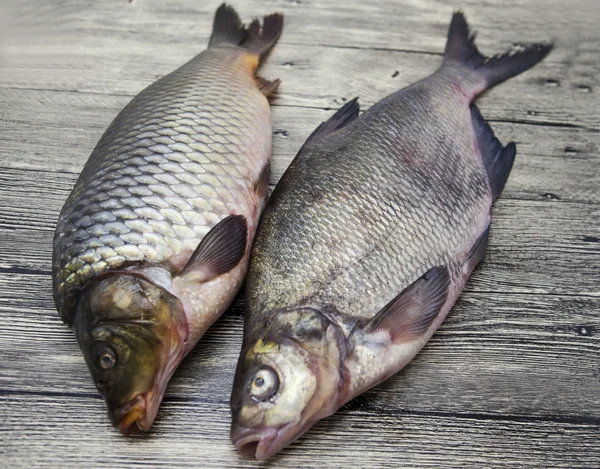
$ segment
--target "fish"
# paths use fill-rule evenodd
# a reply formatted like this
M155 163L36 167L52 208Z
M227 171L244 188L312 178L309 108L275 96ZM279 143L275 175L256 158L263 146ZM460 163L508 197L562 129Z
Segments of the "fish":
M516 143L501 144L472 101L485 90L532 67L549 54L554 44L547 42L524 45L492 58L480 54L462 11L452 16L442 65L435 73L381 100L359 116L358 99L351 100L312 133L279 181L262 215L252 252L246 287L246 310L243 339L231 397L231 441L240 451L253 454L257 460L266 460L352 399L397 373L421 350L450 311L470 275L486 252L493 201L501 194L516 156Z
M208 48L181 67L146 87L116 116L95 147L59 215L53 243L53 295L60 317L73 331L97 389L106 401L110 422L124 434L150 430L172 373L209 327L227 309L243 283L248 265L250 249L268 190L272 137L271 111L267 97L275 92L281 81L258 77L255 71L282 34L283 15L276 13L243 25L233 7L223 4L216 11Z

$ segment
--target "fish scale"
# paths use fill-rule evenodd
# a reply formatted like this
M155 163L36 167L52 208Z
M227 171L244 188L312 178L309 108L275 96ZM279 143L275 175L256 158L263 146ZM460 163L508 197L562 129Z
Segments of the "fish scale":
M277 218L293 226L284 228L272 221L273 210L267 209L257 240L249 293L250 309L260 311L287 307L300 303L314 303L332 308L341 315L372 317L391 299L433 265L446 264L475 239L485 227L490 204L489 185L481 161L463 156L472 153L472 132L464 122L464 130L453 129L435 147L435 153L424 153L431 146L412 137L407 125L437 127L443 132L448 127L443 121L431 122L431 113L412 112L409 103L402 103L403 95L399 94L381 102L329 139L290 169L290 175L282 184L289 191L281 195L277 208L295 216ZM440 91L431 97L423 90L423 95L434 109L436 102L453 98ZM280 230L285 232L285 247L263 240L265 236L281 237ZM453 186L463 189L457 194L452 194L444 174L453 174ZM439 170L425 172L427 160L435 163ZM308 278L314 280L309 288L296 288ZM420 155L421 163L415 167L410 155ZM401 148L406 157L388 157ZM332 237L341 240L342 245L331 245ZM320 256L314 255L314 248L319 250ZM422 85L436 89L432 83ZM341 250L351 257L340 256Z
M128 105L109 127L94 150L60 216L55 244L54 275L56 299L61 315L65 315L72 295L96 274L107 269L116 269L130 262L145 262L167 264L176 251L195 249L202 237L225 216L232 212L250 215L253 189L268 150L261 142L270 140L264 123L271 121L262 93L248 91L252 79L247 70L249 66L239 48L224 44L205 51L180 69L149 86Z
M457 12L452 18L443 65L434 74L387 97L359 116L357 101L351 100L311 135L281 179L268 202L257 233L247 283L247 307L243 341L231 399L232 421L231 439L239 449L252 450L260 461L268 458L350 400L399 371L418 353L443 321L487 247L492 202L502 191L515 157L515 143L502 145L471 101L482 91L531 67L545 57L553 46L546 44L535 44L487 59L476 48L463 15Z
M53 295L61 318L72 328L95 385L106 402L110 421L123 433L149 430L156 416L170 378L181 361L232 302L244 280L256 226L267 195L272 134L270 109L267 97L277 89L280 80L269 81L255 75L258 66L282 34L283 16L276 13L244 25L233 8L224 4L217 9L207 50L143 90L118 114L96 145L60 214L54 240L53 267Z

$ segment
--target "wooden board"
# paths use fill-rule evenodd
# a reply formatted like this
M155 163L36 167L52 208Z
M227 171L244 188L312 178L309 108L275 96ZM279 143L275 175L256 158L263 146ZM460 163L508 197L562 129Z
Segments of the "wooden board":
M600 461L600 136L598 34L600 11L593 0L535 2L531 0L483 1L401 0L329 2L325 0L240 0L234 5L244 18L280 10L287 16L284 34L260 74L284 82L273 102L273 171L271 184L275 184L310 132L346 100L359 95L363 110L393 91L431 73L439 66L451 10L461 7L478 33L478 43L486 54L501 51L517 40L555 39L558 47L542 65L486 93L477 103L502 142L517 141L518 156L506 189L496 204L488 253L445 323L421 353L401 373L348 404L270 462L269 467L371 468L424 467L599 467ZM184 62L205 46L217 1L145 0L83 1L0 0L0 273L0 459L2 467L177 467L234 468L266 466L238 455L229 441L229 394L242 333L243 297L213 327L175 373L151 433L125 438L108 425L104 405L92 383L71 331L58 318L51 296L51 242L58 213L95 143L117 112L142 88Z

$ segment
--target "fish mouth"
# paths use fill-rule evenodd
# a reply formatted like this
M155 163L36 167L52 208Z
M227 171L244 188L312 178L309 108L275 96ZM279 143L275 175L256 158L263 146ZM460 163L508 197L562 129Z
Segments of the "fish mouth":
M154 392L150 392L139 394L128 403L117 410L112 417L113 424L118 428L120 432L126 435L134 434L143 431L148 431L156 417L160 401L156 397Z
M282 427L272 427L252 428L238 427L231 432L231 439L237 450L246 455L253 456L260 461L264 461L281 449L285 445L273 445Z
M123 434L128 435L140 432L145 432L149 431L158 413L158 410L162 401L169 381L179 364L187 352L184 348L185 337L187 336L187 329L182 332L178 328L174 328L174 333L177 333L179 340L175 341L173 347L165 347L164 367L159 373L155 379L154 384L149 391L141 392L136 395L125 404L113 412L109 409L109 417L114 426Z
M264 461L270 458L282 449L303 435L313 424L306 423L298 427L298 423L290 423L279 426L271 427L248 428L237 426L231 431L231 440L239 452L253 456L259 461Z

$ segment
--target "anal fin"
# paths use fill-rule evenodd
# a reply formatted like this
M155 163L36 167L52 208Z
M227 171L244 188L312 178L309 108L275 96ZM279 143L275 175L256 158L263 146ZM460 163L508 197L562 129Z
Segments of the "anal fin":
M222 220L209 231L204 237L186 264L177 276L184 277L188 280L204 282L229 271L237 265L245 254L248 232L247 222L245 217L241 215L230 215Z
M417 338L425 333L438 315L447 298L450 282L449 273L447 267L439 266L431 269L404 290L391 301L364 326L365 332L372 332L378 330L387 330L395 343Z
M488 177L491 187L494 201L499 196L503 189L511 171L516 154L516 146L514 142L510 142L504 148L495 136L491 128L475 105L471 105L471 113L473 126L478 145Z
M489 235L489 224L488 226L482 235L478 239L473 246L467 255L466 262L468 265L469 272L473 270L478 263L482 260L485 254L487 248Z
M255 80L258 88L265 97L269 97L273 93L275 92L281 83L280 79L276 79L271 81L259 76L255 76Z

